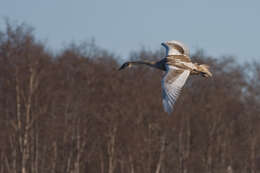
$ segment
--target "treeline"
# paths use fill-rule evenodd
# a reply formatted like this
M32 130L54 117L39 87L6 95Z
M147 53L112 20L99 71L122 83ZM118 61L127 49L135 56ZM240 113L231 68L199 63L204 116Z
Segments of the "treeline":
M192 56L193 60L210 64L213 74L213 78L207 79L196 76L189 79L178 100L172 115L168 116L163 110L161 95L161 79L163 72L145 67L135 68L118 72L119 65L117 56L91 43L81 44L71 44L55 55L48 51L45 44L35 39L33 32L25 25L12 25L8 23L0 34L0 173L79 173L88 172L111 173L245 173L256 173L260 171L260 132L260 62L250 62L245 65L238 64L236 58L221 58L217 59L207 56L200 51ZM164 52L140 50L130 54L130 59L161 59Z

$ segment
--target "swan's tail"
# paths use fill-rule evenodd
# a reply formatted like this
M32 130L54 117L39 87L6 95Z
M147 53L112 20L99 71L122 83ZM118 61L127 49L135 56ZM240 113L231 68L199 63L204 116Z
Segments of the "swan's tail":
M209 70L210 67L209 66L205 64L201 64L200 66L199 64L198 70L202 73L200 74L204 77L212 77L212 74Z

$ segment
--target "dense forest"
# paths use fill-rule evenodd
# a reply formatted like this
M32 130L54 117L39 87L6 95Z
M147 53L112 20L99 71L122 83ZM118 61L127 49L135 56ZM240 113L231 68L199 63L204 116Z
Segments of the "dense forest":
M163 109L161 95L161 78L164 72L146 67L138 67L121 71L117 70L120 65L122 58L90 42L80 44L74 43L55 53L49 50L44 42L37 40L32 30L28 26L21 24L11 24L7 22L5 28L0 31L0 173L81 173L85 172L114 173L256 173L260 171L260 62L238 63L235 57L211 57L200 51L193 54L192 59L201 63L210 64L213 77L208 79L197 76L190 77L183 90L175 106L174 112L169 116ZM164 51L158 49L154 51L143 49L129 54L129 59L145 59L156 60L164 57Z

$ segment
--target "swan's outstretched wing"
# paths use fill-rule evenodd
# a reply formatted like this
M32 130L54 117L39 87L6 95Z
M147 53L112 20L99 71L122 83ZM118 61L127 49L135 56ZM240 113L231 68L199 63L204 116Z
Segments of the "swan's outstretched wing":
M183 86L185 83L190 73L190 71L177 68L172 66L168 66L168 69L166 73L163 78L162 83L162 90L163 104L165 111L169 113L170 114L173 110L173 106L177 99Z
M174 41L167 41L163 43L162 42L162 47L163 45L166 49L166 56L177 55L184 55L189 56L189 50L183 43L176 41L172 40Z

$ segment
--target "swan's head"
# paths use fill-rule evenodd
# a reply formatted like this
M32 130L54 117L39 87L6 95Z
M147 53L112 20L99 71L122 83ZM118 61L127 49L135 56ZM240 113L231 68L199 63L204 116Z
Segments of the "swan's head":
M117 70L121 70L124 69L128 67L131 67L131 63L130 62L126 62Z

